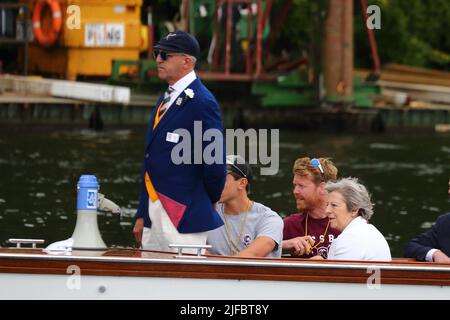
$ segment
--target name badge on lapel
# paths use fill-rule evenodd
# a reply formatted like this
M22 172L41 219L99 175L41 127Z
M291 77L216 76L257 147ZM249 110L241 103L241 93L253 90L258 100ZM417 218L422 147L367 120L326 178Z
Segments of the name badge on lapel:
M168 132L167 131L166 140L167 142L178 143L179 139L179 134Z

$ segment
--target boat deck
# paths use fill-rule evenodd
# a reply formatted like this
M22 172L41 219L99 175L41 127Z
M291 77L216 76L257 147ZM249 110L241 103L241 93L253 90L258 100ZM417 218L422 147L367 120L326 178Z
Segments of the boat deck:
M45 253L40 249L0 248L0 273L22 273L67 274L67 266L75 264L80 267L84 275L91 275L198 278L215 279L233 279L287 281L307 281L361 283L366 283L369 271L379 270L382 274L381 283L386 284L401 284L450 286L450 265L412 261L411 259L395 259L391 262L341 261L326 260L322 261L291 258L240 258L208 255L204 258L197 258L193 255L185 255L180 258L174 253L129 249L110 249L103 251L76 250L66 253Z

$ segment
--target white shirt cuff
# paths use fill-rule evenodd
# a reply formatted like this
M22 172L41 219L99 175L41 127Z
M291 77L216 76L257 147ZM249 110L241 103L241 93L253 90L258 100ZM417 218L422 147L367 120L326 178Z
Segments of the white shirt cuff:
M432 249L428 251L426 255L425 260L429 262L433 262L433 254L438 250L436 249Z

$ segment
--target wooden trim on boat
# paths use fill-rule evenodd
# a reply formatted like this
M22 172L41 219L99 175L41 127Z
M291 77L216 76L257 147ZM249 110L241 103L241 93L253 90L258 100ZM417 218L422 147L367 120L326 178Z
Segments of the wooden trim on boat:
M40 249L2 249L0 251L0 273L49 274L68 275L68 266L77 265L80 269L82 275L103 276L160 277L187 278L224 279L283 281L347 283L367 283L368 278L374 274L374 269L379 270L381 284L422 285L450 286L450 265L419 262L402 259L389 262L323 261L287 258L277 259L237 258L229 257L209 256L205 259L175 259L174 254L121 249L112 249L102 252L73 252L67 255L51 255L43 253Z

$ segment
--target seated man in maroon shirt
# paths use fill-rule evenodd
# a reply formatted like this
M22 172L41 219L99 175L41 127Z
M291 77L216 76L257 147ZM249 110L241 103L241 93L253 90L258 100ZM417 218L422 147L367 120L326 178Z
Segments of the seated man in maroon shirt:
M327 199L327 192L325 189L325 183L330 180L335 181L337 177L337 169L331 160L327 158L312 159L305 157L296 160L293 167L293 193L299 213L292 214L284 218L284 224L282 248L284 253L290 253L293 257L308 258L319 255L325 258L327 257L329 247L332 241L339 235L339 231L331 227L326 213Z

